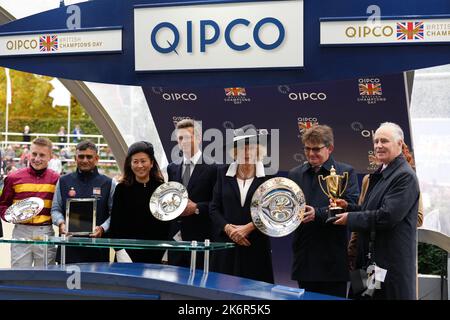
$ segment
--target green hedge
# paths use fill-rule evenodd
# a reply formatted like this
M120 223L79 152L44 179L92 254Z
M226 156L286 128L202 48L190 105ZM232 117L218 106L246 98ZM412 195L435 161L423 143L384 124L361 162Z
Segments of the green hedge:
M418 270L420 274L429 274L436 275L447 274L447 252L444 250L436 246L424 243L418 243Z

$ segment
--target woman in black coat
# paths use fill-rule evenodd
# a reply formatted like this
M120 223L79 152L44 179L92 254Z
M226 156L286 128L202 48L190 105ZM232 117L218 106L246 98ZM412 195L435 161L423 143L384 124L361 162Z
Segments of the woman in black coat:
M257 188L266 180L263 164L260 160L264 155L264 148L256 143L256 133L253 137L255 141L250 141L248 135L244 135L245 130L251 129L256 130L250 125L237 130L234 140L235 144L233 150L235 162L229 165L219 168L217 179L213 194L213 199L210 205L210 212L213 225L213 236L215 242L234 242L237 247L230 249L215 251L212 258L212 271L273 283L274 282L271 255L270 239L256 228L252 221L250 213L250 205L252 197Z
M121 239L162 240L167 241L169 238L169 230L170 224L156 219L151 213L149 207L149 202L152 195L156 188L161 185L164 181L157 162L154 156L154 150L152 144L146 141L142 141L132 144L129 148L124 166L124 176L120 182L116 187L113 199L113 205L111 215L110 237ZM132 249L127 249L126 251L133 262L160 263L164 253L164 250Z

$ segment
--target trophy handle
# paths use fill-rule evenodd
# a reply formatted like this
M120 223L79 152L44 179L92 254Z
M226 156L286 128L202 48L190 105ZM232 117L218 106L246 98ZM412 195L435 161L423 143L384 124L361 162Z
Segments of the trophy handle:
M342 190L342 192L339 196L341 197L343 193L344 193L347 187L349 178L348 173L349 172L345 172L344 171L343 176L345 179L345 185Z
M325 194L329 197L332 198L329 193L328 191L325 191L322 185L321 180L326 181L326 179L322 176L324 175L320 175L318 176L319 184L319 185L323 192Z

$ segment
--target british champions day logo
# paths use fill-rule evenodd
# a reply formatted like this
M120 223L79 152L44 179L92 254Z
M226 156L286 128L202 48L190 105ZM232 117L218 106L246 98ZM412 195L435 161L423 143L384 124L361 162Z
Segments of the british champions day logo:
M424 38L424 23L422 22L401 22L397 23L397 39L400 40L423 40Z
M297 118L299 133L299 138L305 131L306 130L311 128L314 126L320 125L319 124L318 119L314 117L299 117Z
M380 83L372 84L374 83L360 83L359 86L359 91L361 96L367 96L382 95L382 88Z
M446 43L450 42L450 18L425 18L418 20L409 20L404 18L402 19L390 20L384 19L376 23L368 23L364 20L329 21L326 19L321 22L321 45L353 45L358 44L362 45L385 44L407 44Z
M10 35L11 34L0 34L0 56L15 56L38 55L53 55L71 53L88 53L93 52L97 53L102 52L121 52L122 48L122 30L118 28L102 28L100 27L95 30L78 30L74 31L57 33L56 31L51 34L38 34L22 33Z
M53 52L58 50L58 36L56 35L45 35L39 37L39 48L40 52Z
M382 86L379 78L369 78L365 79L358 79L359 97L357 100L359 102L364 102L368 104L375 104L378 102L384 102L387 100L383 96Z
M135 32L135 71L192 70L261 68L286 67L303 67L303 0L287 0L285 1L266 1L262 2L246 1L235 3L218 3L186 4L175 6L144 6L136 7L134 12ZM273 6L277 6L277 10L273 10Z
M224 88L225 96L227 97L223 100L226 102L232 102L235 104L241 104L245 102L249 102L252 100L251 99L247 97L246 89L242 87L234 87L230 88Z

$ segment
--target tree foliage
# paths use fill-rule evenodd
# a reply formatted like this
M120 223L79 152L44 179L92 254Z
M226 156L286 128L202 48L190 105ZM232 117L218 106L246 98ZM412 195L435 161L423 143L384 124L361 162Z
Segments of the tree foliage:
M33 133L56 133L61 125L67 127L67 112L68 108L62 107L52 107L53 98L48 95L54 89L51 83L52 77L42 76L13 70L9 70L12 84L12 102L9 108L9 132L22 132L25 125L29 125ZM71 129L78 123L85 134L99 134L99 131L90 117L76 99L72 96L71 101ZM4 68L0 68L0 131L5 132L6 94L6 76Z

